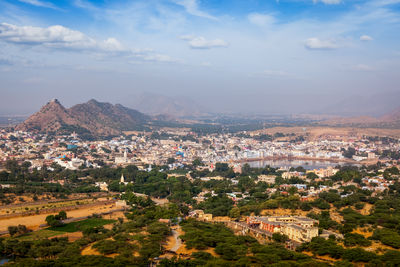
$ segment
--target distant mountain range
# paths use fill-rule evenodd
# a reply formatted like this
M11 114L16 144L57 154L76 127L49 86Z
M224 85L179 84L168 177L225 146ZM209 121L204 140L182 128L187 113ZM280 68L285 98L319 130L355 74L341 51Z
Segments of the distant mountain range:
M317 109L313 109L311 113L318 114L328 114L340 116L372 116L378 118L399 107L400 92L383 92L370 95L346 95L340 100L334 98L330 104L325 104Z
M155 107L160 106L157 113L155 108L148 108L147 111L153 110L153 114L161 114L154 116L147 115L136 110L125 107L119 104L114 104L99 102L93 99L85 103L75 105L68 109L63 106L57 99L52 100L45 105L37 112L15 127L16 130L61 134L75 132L81 135L94 136L98 137L102 136L119 135L122 131L137 130L141 130L155 123L178 122L174 119L178 110L182 111L181 116L184 116L186 110L179 109L178 106L171 105L162 110L163 103L170 103L170 99L157 98L147 102ZM368 116L348 117L340 117L319 121L316 125L327 126L360 127L385 128L400 128L400 108L376 118ZM174 115L165 115L169 109ZM190 113L194 117L196 113ZM192 112L196 109L194 106Z
M169 117L178 118L203 115L204 112L200 105L194 101L188 98L182 97L171 97L157 94L147 93L141 93L133 98L133 102L129 105L134 107L144 113L156 116L160 115Z
M70 133L74 131L80 134L88 134L96 136L106 136L119 134L125 130L135 130L140 128L153 119L149 116L144 114L136 110L125 107L119 104L114 105L109 103L105 103L99 102L93 99L85 103L76 105L67 109L55 98L42 107L39 111L32 115L22 123L16 126L16 130L44 132L49 133Z
M379 117L364 116L350 117L346 117L348 118L343 117L327 120L320 122L319 124L331 126L338 126L361 127L384 128L400 128L400 107L394 110Z

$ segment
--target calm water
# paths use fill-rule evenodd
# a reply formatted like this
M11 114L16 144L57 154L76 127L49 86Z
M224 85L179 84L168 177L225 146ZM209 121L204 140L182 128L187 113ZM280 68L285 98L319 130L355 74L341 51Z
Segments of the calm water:
M329 166L334 167L338 165L348 165L348 163L340 162L319 161L311 160L290 160L292 161L286 160L261 160L263 161L258 161L248 162L248 163L251 167L262 168L268 165L275 168L284 167L290 168L291 167L297 167L301 166L305 168L306 169L317 169L329 167Z

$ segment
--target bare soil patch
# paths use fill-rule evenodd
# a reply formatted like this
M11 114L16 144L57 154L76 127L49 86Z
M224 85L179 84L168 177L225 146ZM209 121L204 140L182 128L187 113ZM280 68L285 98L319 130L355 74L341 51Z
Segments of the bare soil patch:
M316 126L308 127L276 127L255 131L251 133L256 134L263 133L272 135L278 132L286 134L294 133L298 135L307 135L309 140L315 140L321 138L326 138L337 139L341 138L346 139L360 138L364 135L371 136L386 136L398 138L400 137L400 129L393 129L371 128L365 128L343 127L320 127Z
M360 213L363 215L370 215L370 213L371 211L374 206L372 204L366 203L364 207L362 207L364 208L360 210Z
M26 216L22 216L10 218L5 218L0 221L0 231L7 231L8 226L12 226L21 224L26 226L32 230L38 230L40 225L45 224L45 218L50 214L56 214L59 212L54 212L56 213L42 214ZM107 205L102 205L79 209L79 206L75 207L78 209L67 211L68 218L73 218L82 217L90 215L94 213L100 213L109 211L115 209L115 204Z

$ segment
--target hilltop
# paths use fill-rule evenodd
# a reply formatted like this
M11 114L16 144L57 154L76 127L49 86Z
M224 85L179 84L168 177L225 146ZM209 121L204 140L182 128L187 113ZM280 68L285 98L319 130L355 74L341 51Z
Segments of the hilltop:
M60 134L65 133L70 133L74 131L80 134L89 134L95 136L101 136L116 135L125 130L134 130L142 127L151 120L151 117L144 114L136 110L125 107L119 104L114 105L109 103L99 102L93 99L85 103L75 105L67 110L56 98L42 107L39 111L32 115L22 123L16 126L16 130L29 131Z

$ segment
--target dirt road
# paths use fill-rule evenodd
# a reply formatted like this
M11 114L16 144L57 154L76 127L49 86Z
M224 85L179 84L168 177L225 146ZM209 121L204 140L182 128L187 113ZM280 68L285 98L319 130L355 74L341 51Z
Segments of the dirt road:
M172 232L174 240L175 238L175 243L173 247L170 250L174 252L177 252L180 247L181 247L182 243L181 238L180 240L178 230L174 230L173 228ZM180 226L177 227L180 228Z

